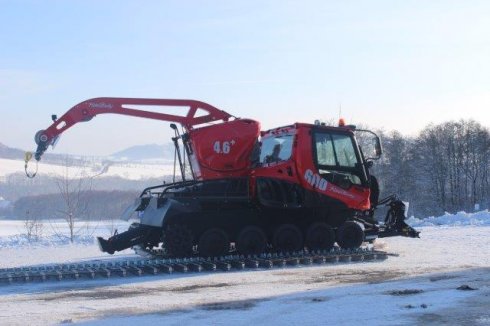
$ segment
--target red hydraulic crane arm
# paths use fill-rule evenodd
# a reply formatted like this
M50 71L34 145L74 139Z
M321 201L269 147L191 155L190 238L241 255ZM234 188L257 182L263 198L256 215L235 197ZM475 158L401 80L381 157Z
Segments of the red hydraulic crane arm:
M196 126L215 121L228 121L232 116L226 112L206 103L193 100L171 99L154 99L132 98L114 98L107 97L103 98L95 98L87 100L78 104L73 107L58 119L53 116L53 122L47 129L39 131L36 135L35 140L38 146L34 157L39 161L49 145L53 145L59 136L65 131L74 125L80 122L90 121L94 117L99 114L117 114L179 123L184 126L187 130L191 130ZM132 108L132 106L145 106L157 108L162 106L187 108L186 114L178 115L169 114ZM207 112L207 114L200 114L200 110Z

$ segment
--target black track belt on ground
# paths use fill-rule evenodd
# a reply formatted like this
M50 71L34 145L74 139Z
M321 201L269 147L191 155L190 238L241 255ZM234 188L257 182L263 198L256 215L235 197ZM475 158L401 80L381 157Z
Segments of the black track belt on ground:
M363 248L355 250L335 250L327 252L303 252L280 254L266 254L250 257L239 256L235 255L217 258L188 258L182 259L160 258L150 251L139 252L151 257L146 259L116 259L105 262L89 262L74 264L44 265L31 267L8 268L0 269L0 285L5 285L18 283L54 281L67 281L71 280L137 276L194 272L192 273L222 271L266 269L331 264L368 262L385 260L390 254L386 252Z

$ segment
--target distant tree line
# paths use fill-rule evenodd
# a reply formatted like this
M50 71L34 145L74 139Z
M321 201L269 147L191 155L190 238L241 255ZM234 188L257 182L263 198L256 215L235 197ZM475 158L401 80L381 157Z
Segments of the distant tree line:
M33 179L29 179L22 173L18 173L7 175L1 183L0 181L0 194L6 199L13 202L23 197L30 196L34 196L52 193L58 193L57 181L57 177L42 175L42 174ZM104 191L111 190L134 191L140 191L149 186L161 184L163 181L170 182L172 177L168 176L162 176L161 180L156 178L136 180L125 179L121 177L99 177L92 184L92 190L97 190Z
M87 221L112 220L119 219L121 215L128 206L134 202L139 193L134 191L103 191L91 190L82 192L76 195L76 208L68 207L66 199L56 193L23 197L17 200L13 207L13 215L18 219L25 219L30 215L34 215L43 220L66 219L66 213L69 208L74 219Z
M489 129L472 120L463 120L456 122L448 122L437 125L429 125L415 137L402 136L399 132L394 131L389 133L380 132L384 147L383 159L376 163L372 171L378 178L383 196L393 193L398 194L402 199L410 202L411 214L420 217L448 212L467 211L473 211L476 205L481 209L490 208L490 133Z

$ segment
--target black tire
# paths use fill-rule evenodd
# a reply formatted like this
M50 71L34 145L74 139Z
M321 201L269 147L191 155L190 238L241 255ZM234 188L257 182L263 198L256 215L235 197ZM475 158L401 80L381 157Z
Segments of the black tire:
M303 237L302 233L300 229L294 225L290 224L283 224L278 227L274 233L273 238L273 245L276 251L289 252L299 251L303 249Z
M310 250L330 250L333 248L335 241L335 233L332 227L325 223L321 222L317 222L312 224L308 229L306 233L306 239L305 243L306 247Z
M263 253L265 251L267 244L267 238L263 230L256 226L247 226L241 230L237 237L235 245L236 249L240 254L245 255L255 255Z
M163 245L166 250L167 254L173 257L190 257L193 253L193 246L194 238L192 232L188 227L184 225L175 224L173 225L169 225L165 230L162 237Z
M201 236L199 240L198 247L199 255L202 257L216 257L225 255L229 253L229 246L230 244L228 236L225 231L219 228L213 228L204 232Z
M364 241L364 232L359 224L351 221L347 221L338 228L336 234L337 242L340 247L344 249L355 249L360 247Z

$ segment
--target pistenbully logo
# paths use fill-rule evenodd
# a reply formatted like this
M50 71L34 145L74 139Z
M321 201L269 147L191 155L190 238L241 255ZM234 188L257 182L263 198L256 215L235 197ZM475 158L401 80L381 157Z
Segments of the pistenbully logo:
M89 105L90 108L101 109L112 109L113 107L113 105L109 103L99 102L90 102Z

